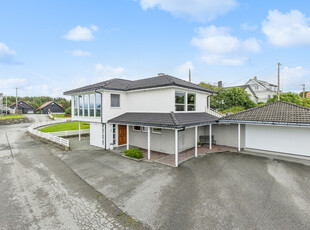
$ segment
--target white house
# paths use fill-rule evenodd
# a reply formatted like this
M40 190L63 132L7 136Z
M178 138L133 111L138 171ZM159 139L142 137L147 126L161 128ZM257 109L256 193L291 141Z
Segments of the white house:
M164 74L159 74L158 76L134 81L122 79L113 79L65 92L63 94L72 96L72 120L90 122L90 144L96 146L106 149L121 146L135 146L148 149L149 158L151 150L158 151L169 154L175 154L176 162L176 167L178 164L178 153L195 146L197 150L198 135L212 132L212 124L215 124L217 117L205 112L210 110L210 96L217 93L216 92L186 81Z
M256 76L252 79L249 80L244 84L250 87L248 91L249 94L250 89L254 92L253 96L257 99L253 101L257 102L255 103L262 102L266 103L268 99L273 97L273 95L277 94L278 86L267 82L266 81L258 80ZM250 93L251 95L252 93L252 92Z

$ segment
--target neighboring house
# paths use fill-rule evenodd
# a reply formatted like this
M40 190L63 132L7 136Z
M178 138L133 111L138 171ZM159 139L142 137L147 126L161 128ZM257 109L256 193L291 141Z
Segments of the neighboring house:
M239 86L232 86L234 87L241 88L245 90L250 96L250 99L256 103L260 102L259 101L259 100L254 91L250 85L241 85ZM233 88L231 87L225 87L224 90L229 88Z
M219 124L226 126L226 134L231 133L231 139L233 135L241 137L238 140L234 140L240 143L239 148L243 148L246 150L262 151L265 153L280 153L296 155L310 156L309 144L310 136L310 108L305 107L283 101L279 101L268 104L247 110L231 115L229 115L219 120ZM231 125L237 126L241 129L238 135L236 135L239 131L233 131L233 127Z
M48 101L50 102L47 102L41 105L37 110L38 112L39 110L41 114L56 113L64 113L65 111L62 105L57 103L53 101Z
M17 104L17 108L18 110L22 110L22 113L25 114L33 114L35 111L37 109L27 103L23 101L18 101ZM16 105L16 103L14 103L10 105L9 108L14 109L15 109Z
M256 76L252 79L249 80L244 84L250 86L254 93L254 94L257 98L257 102L262 102L266 103L268 99L273 97L273 95L277 94L278 86L267 82L266 81L258 80Z
M216 92L186 81L168 75L160 74L158 76L134 81L122 79L113 79L65 92L63 94L72 96L72 120L82 121L86 121L90 122L90 144L107 149L125 145L128 149L129 145L170 154L174 154L185 150L194 147L197 140L195 132L202 136L208 128L207 125L215 124L217 117L205 112L210 105L208 103L208 98Z

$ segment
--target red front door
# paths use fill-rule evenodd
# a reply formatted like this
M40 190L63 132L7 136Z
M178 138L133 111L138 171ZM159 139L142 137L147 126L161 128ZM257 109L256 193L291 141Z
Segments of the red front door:
M127 144L127 126L125 125L118 125L118 145L122 145Z

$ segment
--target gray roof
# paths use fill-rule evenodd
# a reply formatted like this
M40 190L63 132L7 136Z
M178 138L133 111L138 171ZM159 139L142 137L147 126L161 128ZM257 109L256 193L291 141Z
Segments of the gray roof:
M196 126L204 125L217 122L218 118L207 113L195 112L196 113L191 112L183 113L176 113L172 112L170 113L125 113L108 121L109 123L126 124L130 125L149 126L157 127L178 128L182 128L190 126Z
M154 77L150 78L147 78L139 80L134 80L134 81L122 79L117 78L101 82L83 87L82 87L64 92L64 95L69 95L82 92L92 91L100 89L112 90L127 91L160 87L169 86L178 86L195 90L212 93L216 94L217 92L184 80L168 75L162 75Z
M274 124L297 125L310 125L310 108L301 106L294 104L282 101L278 101L272 103L250 109L235 114L229 115L224 117L219 120L220 122L243 123L251 123L270 124Z

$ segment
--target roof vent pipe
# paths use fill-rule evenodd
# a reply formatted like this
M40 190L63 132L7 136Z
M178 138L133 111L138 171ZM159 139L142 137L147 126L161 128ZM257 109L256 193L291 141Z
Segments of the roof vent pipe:
M254 76L254 80L257 80L257 76Z
M189 82L191 82L191 69L189 69Z

